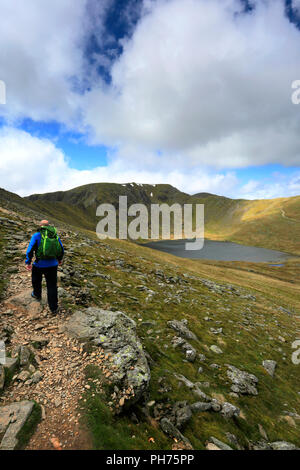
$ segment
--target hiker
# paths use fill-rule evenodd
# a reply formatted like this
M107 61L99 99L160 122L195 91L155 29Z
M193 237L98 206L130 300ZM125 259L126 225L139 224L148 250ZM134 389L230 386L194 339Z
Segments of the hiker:
M31 296L40 302L42 294L42 278L44 274L46 279L48 302L50 310L54 314L58 313L57 280L57 267L62 264L64 249L61 241L57 234L56 229L46 220L42 220L39 224L40 228L32 237L26 253L26 260L25 262L27 271L32 271L32 281L33 291ZM34 253L36 257L35 263L31 264L32 260Z

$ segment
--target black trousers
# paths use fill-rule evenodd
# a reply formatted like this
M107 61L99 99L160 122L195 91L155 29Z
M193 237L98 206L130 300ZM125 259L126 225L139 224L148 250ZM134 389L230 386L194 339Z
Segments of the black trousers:
M47 288L47 293L49 308L53 313L58 307L57 284L57 266L53 267L45 268L38 268L33 265L32 268L32 279L33 293L37 298L41 298L42 292L42 279L43 275L45 276Z

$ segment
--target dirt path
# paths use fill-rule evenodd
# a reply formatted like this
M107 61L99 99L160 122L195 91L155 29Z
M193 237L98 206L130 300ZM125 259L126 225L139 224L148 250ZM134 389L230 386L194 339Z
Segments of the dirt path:
M282 209L281 208L281 213L282 217L290 221L295 222L299 222L295 219L291 218L287 216L286 215L284 210Z
M34 400L42 406L42 420L26 448L34 450L62 448L63 449L86 449L91 448L90 437L80 424L80 414L78 410L78 401L85 389L84 376L84 370L87 364L98 362L96 357L88 357L83 352L81 346L64 334L63 327L67 314L64 310L58 317L53 317L46 304L45 299L41 303L31 299L31 275L24 268L23 262L18 268L18 272L12 275L10 281L5 302L0 307L0 318L4 319L6 325L11 326L13 333L8 350L13 354L22 346L30 347L34 353L35 362L33 366L28 366L21 368L1 397L1 404L7 404L25 399ZM44 346L39 349L33 349L31 343L37 336L39 341L44 341ZM41 379L35 383L31 383L32 374L38 371ZM20 372L25 372L25 377L20 378ZM28 369L31 376L26 378L26 373Z

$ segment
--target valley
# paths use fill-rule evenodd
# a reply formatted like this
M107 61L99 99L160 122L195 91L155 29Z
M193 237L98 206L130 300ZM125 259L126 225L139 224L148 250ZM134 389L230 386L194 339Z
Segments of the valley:
M287 449L299 447L300 405L299 365L292 363L293 344L300 336L300 263L297 257L278 267L264 263L232 262L184 259L124 240L98 240L91 221L84 228L85 212L74 204L71 212L67 211L66 202L37 202L1 191L0 198L1 324L0 331L15 370L5 369L0 411L12 403L28 400L34 404L33 414L17 446L30 449L163 449ZM38 304L29 298L30 275L23 272L24 250L39 219L51 214L66 247L66 256L59 275L61 315L53 320L45 304ZM111 342L116 334L127 344L141 344L141 349L133 349L118 363L110 345L101 339L106 332L100 316L114 318L111 331ZM290 217L296 218L298 213L294 198L265 207L266 220L277 217L278 207L284 203ZM278 228L289 240L291 254L298 255L298 239L292 237L284 223L297 223L283 219L279 209L279 215L283 221ZM81 322L90 321L99 314L99 329L83 340ZM256 214L251 223L262 224L264 219ZM272 242L263 237L263 245L270 248ZM140 398L137 402L132 395L132 386ZM210 231L217 223L210 216ZM174 199L184 197L173 190ZM282 249L281 241L271 248ZM72 219L75 212L83 215ZM262 232L267 234L267 221ZM232 207L236 202L224 201ZM246 233L241 228L235 233ZM56 425L60 418L63 426ZM127 338L129 323L131 334ZM26 362L23 351L28 352Z

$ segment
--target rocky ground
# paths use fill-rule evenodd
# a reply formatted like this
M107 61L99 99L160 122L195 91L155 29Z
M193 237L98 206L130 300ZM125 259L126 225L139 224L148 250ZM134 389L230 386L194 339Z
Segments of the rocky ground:
M204 278L168 263L160 264L158 256L146 248L123 242L98 242L92 234L60 226L60 232L67 252L64 264L59 273L60 314L54 317L49 313L45 297L41 303L31 300L30 274L24 270L24 251L34 227L30 217L2 207L0 222L0 261L2 265L2 300L0 308L0 339L6 343L7 364L0 366L0 437L2 448L55 449L178 449L294 449L300 446L300 396L299 367L291 362L292 344L299 336L299 313L265 299L260 293Z
M41 408L42 420L28 445L28 449L50 449L53 445L53 441L58 440L62 448L80 448L83 443L78 442L78 419L80 415L77 409L78 400L84 389L84 372L86 359L81 347L62 332L62 325L64 324L65 312L56 317L52 316L45 304L45 299L42 304L31 299L30 275L24 269L22 262L18 272L12 275L5 302L1 306L0 315L5 318L6 330L10 338L9 347L12 356L18 363L19 369L11 368L11 381L1 397L2 404L6 405L12 402L27 400L34 401L40 404Z

